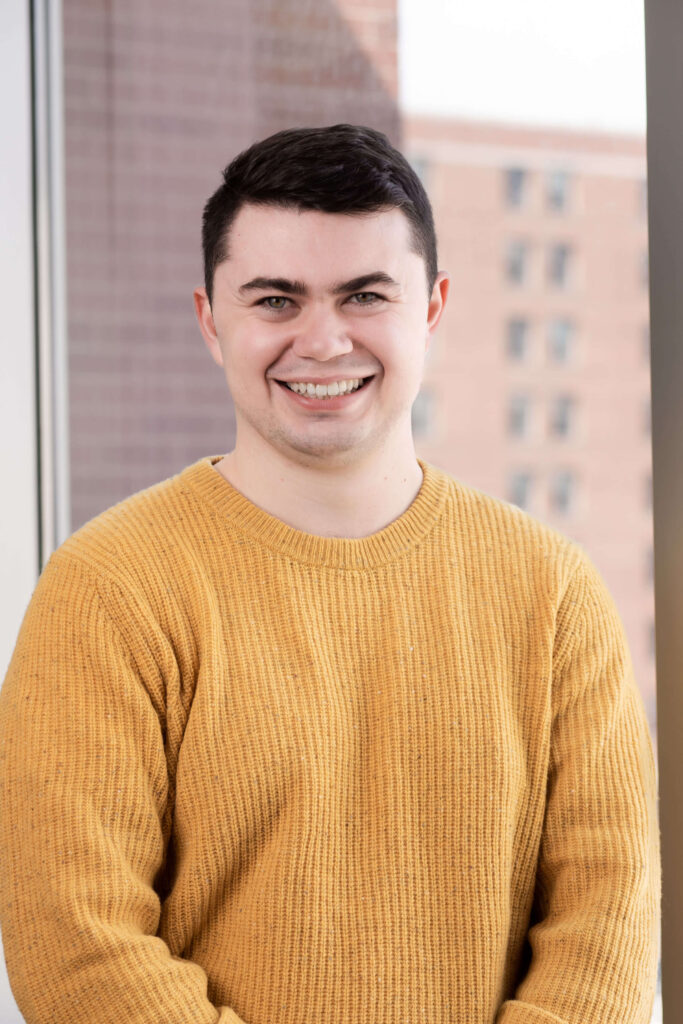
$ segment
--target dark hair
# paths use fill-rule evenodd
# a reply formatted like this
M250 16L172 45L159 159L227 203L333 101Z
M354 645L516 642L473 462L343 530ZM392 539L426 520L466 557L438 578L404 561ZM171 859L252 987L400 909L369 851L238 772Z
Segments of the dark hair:
M323 211L330 213L357 213L374 212L387 208L401 208L410 223L412 249L425 260L428 289L431 293L437 273L436 237L430 202L418 176L403 155L391 145L384 134L369 127L340 124L329 127L286 129L254 144L234 158L223 172L223 183L204 206L202 237L205 285L208 297L212 302L214 270L228 255L229 230L240 208L246 203Z

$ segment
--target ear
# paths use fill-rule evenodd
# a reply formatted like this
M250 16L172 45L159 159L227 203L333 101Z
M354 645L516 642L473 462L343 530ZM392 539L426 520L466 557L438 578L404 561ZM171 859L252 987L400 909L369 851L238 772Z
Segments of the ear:
M223 366L223 358L206 289L198 286L193 293L195 311L201 332L205 342L214 360L219 366Z
M437 275L429 302L427 312L427 322L426 343L425 347L428 348L432 337L441 318L448 297L450 281L450 276L448 272L444 271L440 271Z

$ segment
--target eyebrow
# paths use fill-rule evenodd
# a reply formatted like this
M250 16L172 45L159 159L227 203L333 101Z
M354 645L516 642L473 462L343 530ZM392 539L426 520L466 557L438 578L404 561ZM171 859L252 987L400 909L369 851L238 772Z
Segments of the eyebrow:
M259 276L240 286L238 290L240 294L244 295L252 291L261 291L268 290L286 293L293 295L306 296L310 293L305 283L277 277L265 277ZM348 281L334 284L330 292L336 295L362 290L370 285L381 284L391 287L400 287L399 283L383 271L375 271L352 279Z

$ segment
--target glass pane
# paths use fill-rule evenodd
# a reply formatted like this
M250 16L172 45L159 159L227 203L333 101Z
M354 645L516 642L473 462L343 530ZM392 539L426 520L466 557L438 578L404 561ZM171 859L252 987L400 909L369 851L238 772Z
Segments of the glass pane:
M523 205L525 197L526 171L520 168L509 168L505 173L505 194L507 205L511 207L517 207Z
M583 544L606 578L625 622L637 675L656 741L650 446L647 218L642 13L638 6L575 0L570 13L540 0L518 5L490 0L368 0L364 3L280 0L206 0L200 17L183 4L89 4L82 0L63 0L66 263L68 283L68 365L72 530L120 499L175 473L202 456L232 449L235 419L223 376L208 358L194 321L190 294L202 278L200 231L202 206L229 160L254 140L295 125L368 122L402 146L430 194L436 219L441 266L452 274L452 297L429 357L411 419L419 455L475 487L517 505Z
M581 543L601 570L622 616L656 746L653 576L652 545L645 90L642 4L577 2L569 19L541 0L514 6L492 0L463 4L405 0L401 3L405 146L430 162L441 266L451 271L454 302L446 312L426 375L439 416L440 436L418 443L421 456L481 489L513 502ZM661 1020L659 996L654 1020Z
M563 211L567 208L569 201L569 194L571 177L568 171L560 169L554 169L547 172L546 179L546 190L547 204L550 210Z
M549 321L547 329L548 349L548 358L550 362L559 363L566 363L572 359L575 339L575 326L572 321L562 318L558 319L553 318Z
M533 472L535 513L584 545L604 575L623 617L655 740L655 663L643 638L654 613L652 587L643 588L641 565L652 542L651 510L642 495L650 488L642 470L650 465L647 213L643 36L641 19L632 8L616 26L616 4L599 10L583 2L573 9L571 24L546 5L534 2L516 7L488 1L478 4L419 3L406 0L401 5L402 101L406 152L430 164L430 187L440 247L440 265L451 271L454 302L447 308L426 374L440 422L439 435L419 442L420 455L486 491L507 498ZM481 418L485 400L487 412L497 403L503 414ZM538 415L531 430L531 392ZM501 254L502 273L496 273L496 253ZM614 86L604 91L605 74Z
M528 353L529 335L529 325L527 321L522 319L512 319L507 322L506 338L507 340L507 354L510 360L520 361L527 357Z

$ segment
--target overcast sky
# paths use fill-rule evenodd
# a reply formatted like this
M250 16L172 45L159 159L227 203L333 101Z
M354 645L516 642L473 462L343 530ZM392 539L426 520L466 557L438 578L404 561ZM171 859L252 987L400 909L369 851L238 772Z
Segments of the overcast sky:
M424 0L399 0L400 93L404 111L517 122L644 133L646 122L643 0Z

